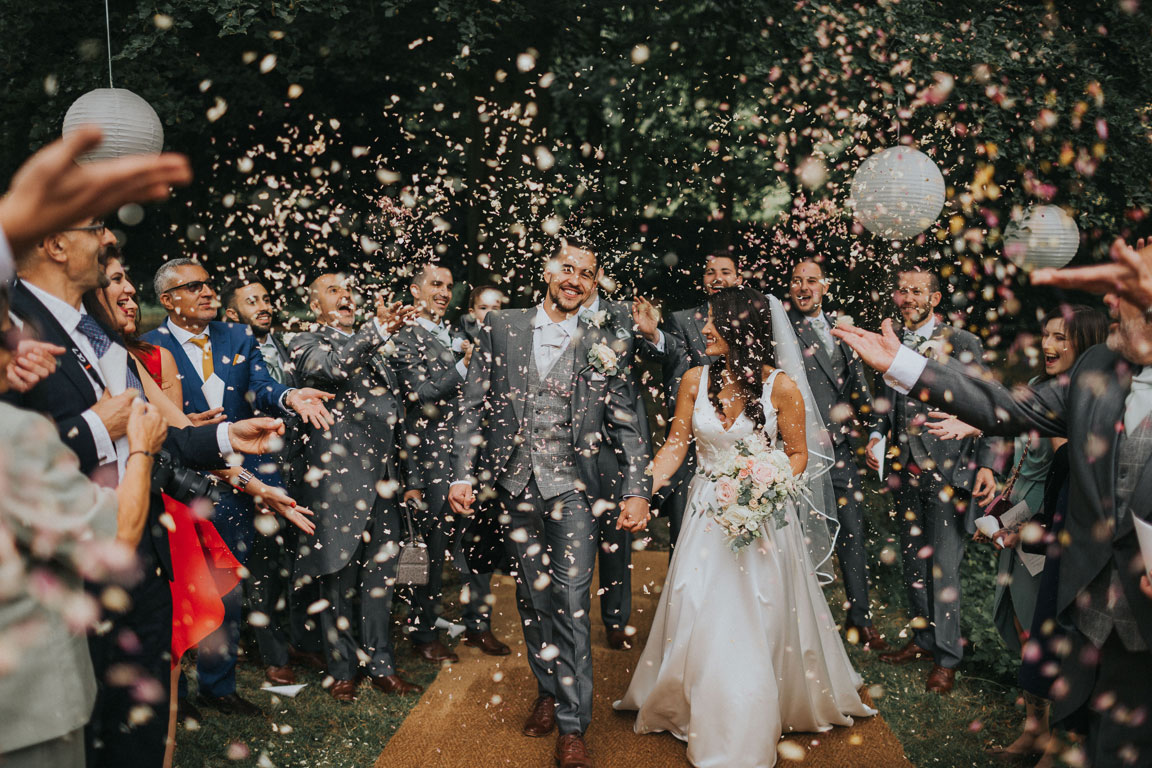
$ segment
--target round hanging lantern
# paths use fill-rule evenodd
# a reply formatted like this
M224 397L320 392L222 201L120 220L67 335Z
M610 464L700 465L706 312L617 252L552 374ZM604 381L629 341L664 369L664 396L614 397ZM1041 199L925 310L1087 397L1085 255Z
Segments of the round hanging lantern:
M858 169L851 184L849 204L853 207L856 217L865 228L877 235L892 240L904 240L915 236L931 226L942 210L945 200L945 183L939 168L927 155L915 149L900 146L889 148L868 157Z
M1079 232L1075 220L1058 205L1042 205L1028 208L1020 218L1012 221L1006 226L1004 236L1004 255L1023 269L1032 269L1045 267L1062 268L1076 255L1079 244Z
M86 93L73 103L64 117L63 134L66 135L81 125L96 125L103 130L103 143L96 149L82 157L84 161L106 159L138 154L157 154L162 151L164 137L162 124L154 109L144 99L130 91L119 88L101 88Z

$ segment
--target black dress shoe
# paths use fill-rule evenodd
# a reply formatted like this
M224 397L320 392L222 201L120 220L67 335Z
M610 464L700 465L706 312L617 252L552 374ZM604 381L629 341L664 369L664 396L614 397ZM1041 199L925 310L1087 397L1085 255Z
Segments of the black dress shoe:
M631 650L633 646L633 642L632 638L626 631L622 630L609 629L606 634L609 647L615 650Z
M242 698L236 692L219 697L200 695L197 700L200 706L214 709L225 715L260 716L264 714L260 707Z
M193 721L197 723L203 722L203 716L197 707L190 701L186 698L178 698L177 703L177 722L180 724L185 724L189 721Z

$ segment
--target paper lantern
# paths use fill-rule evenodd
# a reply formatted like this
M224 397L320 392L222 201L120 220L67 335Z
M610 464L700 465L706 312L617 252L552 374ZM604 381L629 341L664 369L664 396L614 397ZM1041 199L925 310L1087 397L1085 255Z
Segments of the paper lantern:
M939 168L926 154L912 148L900 146L886 149L867 158L858 169L852 181L849 202L862 225L874 234L892 240L902 240L911 238L927 229L939 216L945 201L945 183Z
M72 104L64 117L63 134L66 135L81 125L96 125L103 130L103 142L99 147L81 158L85 161L113 158L137 154L156 154L162 151L164 137L162 123L154 110L144 99L130 91L119 88L101 88L86 93Z
M1019 218L1006 225L1004 236L1004 255L1024 270L1047 267L1062 268L1076 255L1079 244L1079 232L1075 220L1059 206L1043 205L1029 208Z

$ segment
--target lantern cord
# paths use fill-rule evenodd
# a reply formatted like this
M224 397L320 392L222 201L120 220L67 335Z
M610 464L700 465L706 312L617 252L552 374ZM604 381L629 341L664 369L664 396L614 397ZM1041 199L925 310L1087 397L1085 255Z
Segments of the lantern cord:
M104 0L104 4L106 23L107 48L109 81L109 87L114 88L113 82L112 65L111 38L109 4L108 0Z

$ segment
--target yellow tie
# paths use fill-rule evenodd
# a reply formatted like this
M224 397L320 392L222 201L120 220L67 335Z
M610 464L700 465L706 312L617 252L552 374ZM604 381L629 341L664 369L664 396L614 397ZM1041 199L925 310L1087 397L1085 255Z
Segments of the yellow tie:
M206 381L214 374L214 366L209 345L210 343L208 337L191 337L190 342L199 347L202 353L202 378Z

